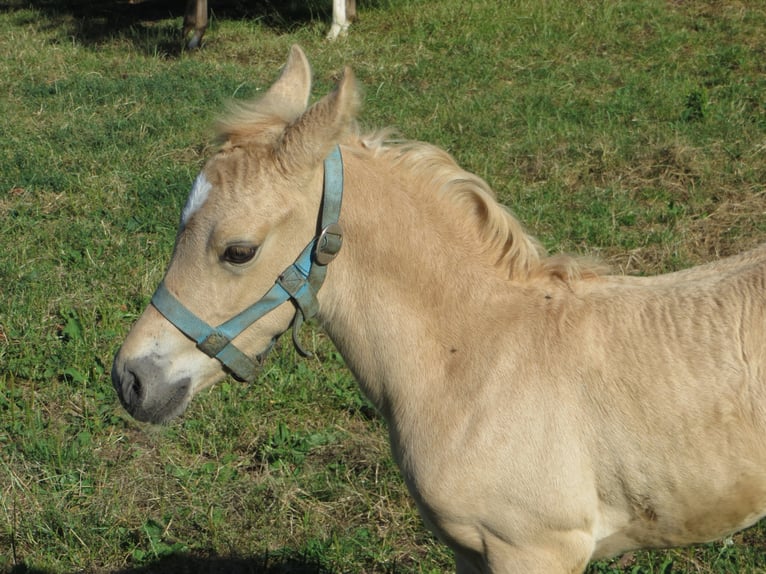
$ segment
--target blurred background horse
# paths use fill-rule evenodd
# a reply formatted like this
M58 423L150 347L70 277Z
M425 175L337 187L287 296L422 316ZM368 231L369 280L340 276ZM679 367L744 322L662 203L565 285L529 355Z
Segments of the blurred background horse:
M191 36L187 44L188 49L194 49L199 47L208 25L208 0L188 0L184 18L183 30L184 38ZM347 33L350 23L356 16L356 0L333 0L333 9L332 24L327 36L330 41Z

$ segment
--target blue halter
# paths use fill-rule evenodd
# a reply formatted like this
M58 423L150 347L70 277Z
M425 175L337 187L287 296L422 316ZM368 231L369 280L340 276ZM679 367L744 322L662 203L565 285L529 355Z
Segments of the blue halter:
M297 309L292 323L293 341L297 350L304 356L311 355L300 346L297 333L304 321L313 317L319 311L316 296L324 281L328 265L336 256L342 245L342 230L338 223L343 193L343 165L340 149L337 145L324 162L324 186L322 202L320 209L320 232L303 250L294 263L284 270L270 290L260 299L237 315L217 327L212 327L189 310L169 292L163 279L152 298L151 304L173 325L196 343L198 348L209 356L218 360L236 377L245 381L252 381L256 376L259 366L259 358L251 359L231 342L256 321L290 299Z

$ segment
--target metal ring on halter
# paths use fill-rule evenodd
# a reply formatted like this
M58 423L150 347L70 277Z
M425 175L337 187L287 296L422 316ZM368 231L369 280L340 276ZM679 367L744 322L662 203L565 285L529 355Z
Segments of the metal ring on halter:
M315 256L314 260L317 264L325 266L334 260L342 246L343 238L343 234L342 229L338 223L332 223L324 228L317 240Z

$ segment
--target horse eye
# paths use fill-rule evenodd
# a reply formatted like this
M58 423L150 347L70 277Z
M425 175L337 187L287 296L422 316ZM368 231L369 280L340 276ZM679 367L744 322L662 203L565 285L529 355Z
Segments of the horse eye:
M240 265L247 263L254 257L257 251L257 247L253 245L241 244L227 246L223 254L222 259L230 263Z

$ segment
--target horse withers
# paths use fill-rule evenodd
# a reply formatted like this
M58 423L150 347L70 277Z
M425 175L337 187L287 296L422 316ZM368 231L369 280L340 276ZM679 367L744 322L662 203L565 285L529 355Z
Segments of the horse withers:
M385 131L361 135L354 129L360 95L348 69L334 91L308 108L312 73L303 52L295 46L281 75L261 99L243 107L220 124L221 147L198 176L183 212L173 256L159 289L116 355L111 377L124 407L139 420L161 423L182 413L194 395L230 374L251 380L277 337L313 315L331 339L367 395L388 422L392 452L425 522L455 552L458 573L570 574L584 571L589 561L633 549L677 546L718 539L757 522L766 512L766 247L680 272L654 277L613 276L587 259L547 255L480 178L461 169L446 152L425 143L387 143Z

